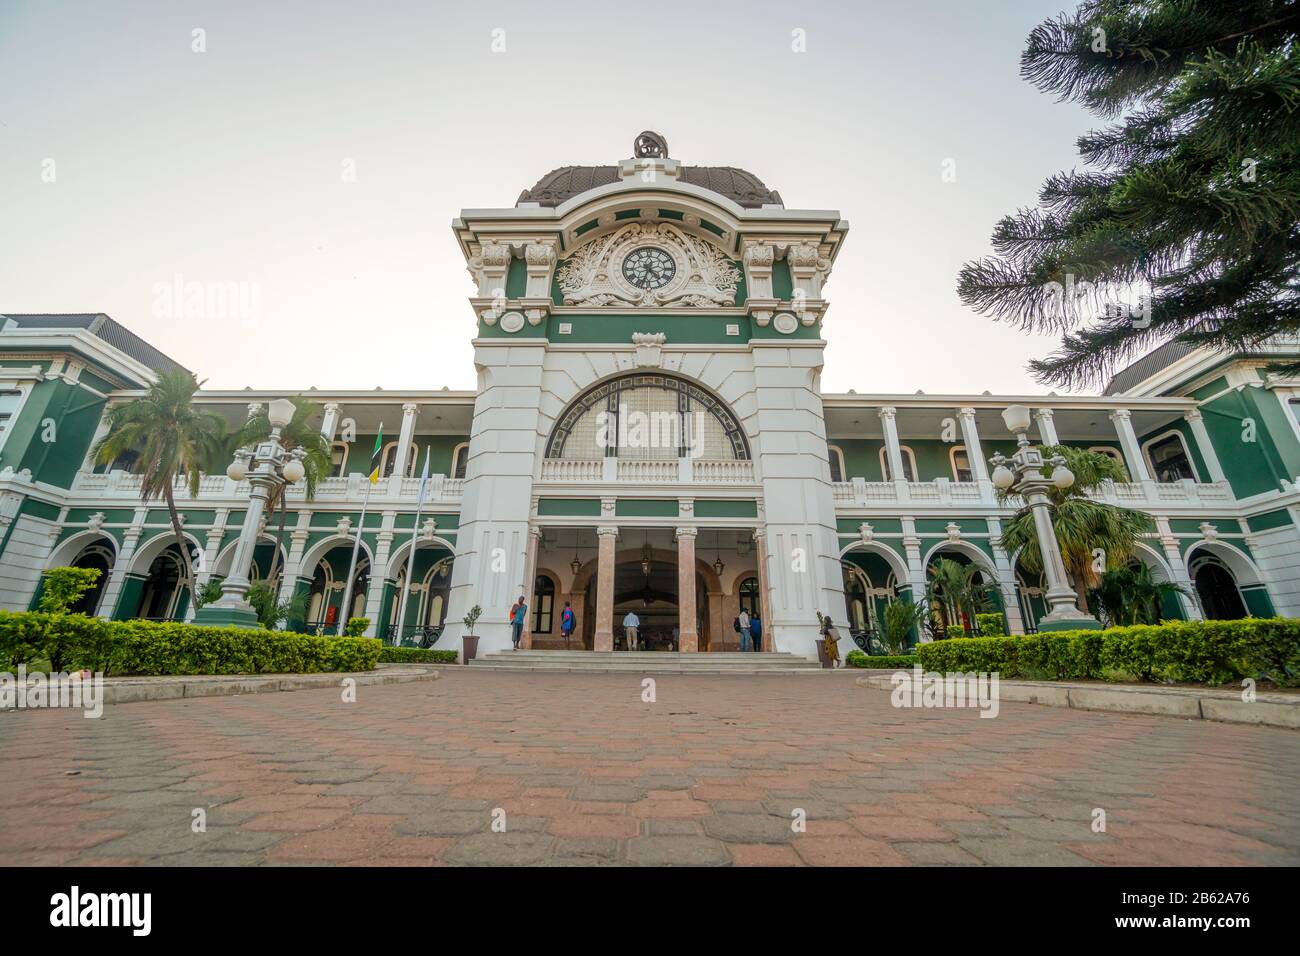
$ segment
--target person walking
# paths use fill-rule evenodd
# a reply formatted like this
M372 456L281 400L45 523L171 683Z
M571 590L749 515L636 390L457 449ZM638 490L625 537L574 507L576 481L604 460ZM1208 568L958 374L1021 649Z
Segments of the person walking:
M750 625L750 629L752 641L752 649L756 652L761 651L761 638L762 630L760 617L757 610L751 619Z
M575 628L575 616L571 606L571 602L566 601L561 614L561 632L567 648L573 631Z
M751 650L750 649L752 635L751 630L751 620L750 616L746 610L742 608L737 619L737 623L740 636L740 649L742 652Z
M517 651L520 645L525 617L528 609L525 598L522 594L512 609L510 619L512 634L513 649Z
M823 616L823 622L822 629L825 652L826 656L830 662L832 669L839 665L840 657L838 650L838 634L829 616Z
M637 650L639 619L634 611L629 610L623 621L627 650L632 651Z

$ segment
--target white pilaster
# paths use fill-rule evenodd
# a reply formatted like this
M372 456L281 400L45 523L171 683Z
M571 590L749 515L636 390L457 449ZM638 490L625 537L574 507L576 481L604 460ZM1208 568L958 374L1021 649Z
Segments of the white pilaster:
M896 488L896 496L899 501L909 500L909 491L901 453L901 448L896 423L896 407L884 406L879 409L878 414L882 424L886 449L886 456L889 464L890 476Z
M1223 471L1216 451L1211 440L1202 415L1199 409L1194 409L1184 413L1184 418L1188 423L1207 469L1211 481L1217 483L1226 481L1226 477Z
M1109 418L1115 425L1131 480L1147 485L1152 484L1152 479L1144 461L1138 441L1131 422L1131 412L1127 409L1116 409L1109 414Z
M415 425L418 414L418 406L414 403L405 403L402 407L403 416L396 451L396 474L405 478L408 474L408 460L413 438Z
M321 427L321 435L329 442L334 442L337 431L341 408L339 403L325 403L324 408L324 414Z
M1021 611L1014 569L1007 554L1000 544L1001 522L995 518L990 518L987 522L990 534L990 541L998 578L998 583L1010 634L1023 634L1025 629Z
M983 453L976 422L976 409L972 407L959 408L959 418L968 460L970 464L973 477L979 488L981 499L988 504L992 504L994 497L993 487L990 480L987 463Z
M1178 596L1185 615L1190 620L1202 620L1203 616L1196 593L1180 551L1177 537L1173 534L1168 518L1164 516L1156 516L1155 521L1166 560L1171 570L1173 582L1185 588L1187 593Z
M1039 408L1033 413L1038 425L1040 441L1044 446L1055 446L1061 444L1054 423L1054 410L1049 408Z

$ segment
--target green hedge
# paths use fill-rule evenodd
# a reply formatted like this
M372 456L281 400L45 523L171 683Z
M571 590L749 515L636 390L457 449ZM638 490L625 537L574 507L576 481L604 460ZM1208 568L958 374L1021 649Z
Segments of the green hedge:
M382 644L373 638L321 637L277 631L141 621L110 621L78 614L13 613L0 611L0 665L10 669L18 664L48 661L52 670L89 669L111 675L169 675L299 673L372 670L378 662Z
M1125 674L1143 680L1222 684L1247 678L1268 679L1282 686L1300 686L1300 619L1250 618L1233 621L1191 621L1112 628L1104 630L1048 632L1030 636L977 638L955 641L939 641L918 646L917 655L924 669L941 672L996 671L1004 678L1105 679Z
M982 637L1006 636L1007 632L1004 616L1001 612L976 614L977 627Z
M379 657L380 662L395 663L457 663L458 655L455 650L441 650L405 647L384 646Z
M859 650L854 650L849 653L846 659L847 666L861 668L884 668L888 669L905 668L911 668L917 661L916 654L896 655L885 655L869 656Z

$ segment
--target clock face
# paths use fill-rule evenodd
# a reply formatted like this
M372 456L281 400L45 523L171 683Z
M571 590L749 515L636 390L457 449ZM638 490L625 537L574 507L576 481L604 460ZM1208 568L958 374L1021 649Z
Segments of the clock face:
M622 262L622 275L630 283L641 290L652 291L662 288L672 280L676 272L676 263L672 256L662 249L655 247L643 247L633 251Z

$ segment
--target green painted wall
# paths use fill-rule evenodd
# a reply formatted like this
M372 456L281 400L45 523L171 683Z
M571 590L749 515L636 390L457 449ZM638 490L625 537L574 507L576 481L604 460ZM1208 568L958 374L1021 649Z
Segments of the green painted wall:
M29 468L35 480L68 489L88 451L103 411L104 402L85 389L55 379L35 384L18 417L10 426L10 432L0 455L0 469L10 465L17 471Z

